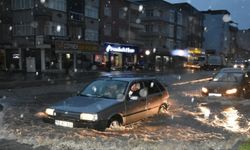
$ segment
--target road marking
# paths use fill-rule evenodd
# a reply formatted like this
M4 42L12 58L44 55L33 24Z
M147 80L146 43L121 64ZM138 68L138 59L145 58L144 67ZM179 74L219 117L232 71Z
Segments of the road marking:
M183 85L192 83L196 83L208 81L212 79L210 76L209 78L207 78L195 80L183 82L173 84L171 84L175 86L179 85Z

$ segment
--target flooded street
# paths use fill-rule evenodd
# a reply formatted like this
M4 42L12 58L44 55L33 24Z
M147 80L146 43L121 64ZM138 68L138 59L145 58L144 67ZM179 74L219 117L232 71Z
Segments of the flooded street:
M69 128L59 127L52 124L44 123L41 118L41 112L44 111L45 107L60 100L67 98L81 89L84 83L69 83L65 85L52 85L44 87L37 87L18 89L8 89L0 91L2 96L1 101L4 106L4 110L0 114L0 145L5 149L18 149L21 147L25 149L51 149L55 150L66 149L156 149L205 149L237 149L238 144L250 135L249 128L249 115L248 108L250 104L249 100L234 98L213 98L201 97L200 90L205 81L194 83L188 83L181 85L169 85L170 100L171 106L168 113L163 115L151 117L129 125L117 130L111 130L107 129L104 133L93 129L79 128Z

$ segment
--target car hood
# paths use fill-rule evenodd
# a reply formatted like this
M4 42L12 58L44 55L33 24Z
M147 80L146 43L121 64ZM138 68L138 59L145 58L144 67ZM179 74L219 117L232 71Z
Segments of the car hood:
M114 99L95 98L92 97L76 96L75 97L71 97L67 99L64 101L60 102L53 106L51 107L57 111L64 111L73 112L77 112L82 113L80 112L91 113L97 113L107 108L120 102Z
M224 89L225 90L234 88L238 87L240 83L236 82L220 82L210 81L205 87L209 89Z

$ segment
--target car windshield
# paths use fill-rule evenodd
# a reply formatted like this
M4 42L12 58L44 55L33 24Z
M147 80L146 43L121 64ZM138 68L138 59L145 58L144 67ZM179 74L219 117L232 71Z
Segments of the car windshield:
M217 74L213 79L213 81L220 82L237 82L241 81L243 74L244 73L229 72L221 72Z
M118 99L122 97L124 95L128 82L124 81L112 80L97 80L91 83L82 91L80 95L82 96L95 97L101 98L114 99Z

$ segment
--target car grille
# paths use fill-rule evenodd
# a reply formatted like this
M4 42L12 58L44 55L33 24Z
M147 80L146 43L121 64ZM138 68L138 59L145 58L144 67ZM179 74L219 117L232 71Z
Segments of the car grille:
M65 112L56 112L56 114L55 119L62 120L66 120L70 121L79 120L80 118L80 114L79 113L75 113L69 112L63 111Z
M224 93L225 91L226 90L220 89L209 89L209 93Z

